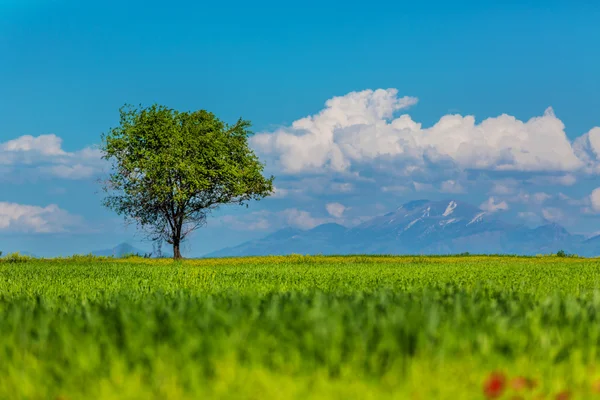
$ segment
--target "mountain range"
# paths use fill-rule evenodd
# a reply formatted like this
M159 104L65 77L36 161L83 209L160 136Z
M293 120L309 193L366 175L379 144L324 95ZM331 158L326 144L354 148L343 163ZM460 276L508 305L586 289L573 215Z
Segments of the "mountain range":
M376 217L351 228L333 223L323 224L309 230L286 228L262 238L207 254L205 257L300 254L457 254L461 253L484 254L505 254L528 255L555 253L563 249L566 253L587 256L600 256L600 236L589 238L582 235L572 234L554 222L534 228L503 221L496 213L486 212L468 203L453 200L441 201L417 200L407 203L384 215Z

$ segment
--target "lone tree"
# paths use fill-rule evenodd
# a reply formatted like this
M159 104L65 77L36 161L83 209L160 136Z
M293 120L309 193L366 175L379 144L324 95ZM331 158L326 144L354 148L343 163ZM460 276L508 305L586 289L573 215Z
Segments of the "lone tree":
M224 204L246 205L249 200L258 200L272 193L273 177L267 178L263 176L263 166L248 144L250 122L240 119L233 125L225 124L208 111L181 112L159 105L138 109L127 105L120 109L120 125L102 136L102 158L112 161L112 171L103 188L108 194L104 201L104 205L124 216L126 221L135 222L152 240L160 243L167 242L173 246L173 255L176 260L181 258L180 246L189 233L204 225L209 213Z

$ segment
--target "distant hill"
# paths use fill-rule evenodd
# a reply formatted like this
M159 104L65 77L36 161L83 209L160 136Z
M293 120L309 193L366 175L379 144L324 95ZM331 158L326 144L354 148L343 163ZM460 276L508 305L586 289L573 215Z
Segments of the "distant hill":
M304 254L333 254L337 253L336 246L336 238L343 236L348 229L338 224L332 224L321 225L309 231L305 231L291 228L287 228L276 232L261 239L244 243L238 246L226 248L209 254L207 257L239 256L254 255L269 255L298 253L300 248Z
M128 243L122 243L110 249L106 249L102 250L94 251L90 254L97 256L117 257L121 257L128 254L138 254L143 255L148 252L146 252L137 248L133 246Z
M594 236L585 241L586 244L592 244L597 246L600 247L600 235L595 235L597 236Z
M467 252L477 254L510 254L529 255L555 253L560 250L585 256L600 256L600 236L588 239L581 235L573 235L560 225L552 223L531 229L520 224L510 223L499 219L496 214L486 212L470 204L453 200L440 201L418 200L404 204L393 211L371 219L353 228L348 228L335 224L325 224L306 231L288 228L273 233L261 239L255 240L207 254L206 257L296 254L454 254Z

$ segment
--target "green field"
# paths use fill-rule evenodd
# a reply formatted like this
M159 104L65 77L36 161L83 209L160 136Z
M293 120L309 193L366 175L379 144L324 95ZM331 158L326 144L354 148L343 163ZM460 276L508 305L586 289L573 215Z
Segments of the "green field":
M506 389L502 397L551 398L568 389L572 398L595 398L594 385L600 376L600 260L552 257L288 257L174 261L141 259L73 259L0 262L0 399L338 399L485 399L482 384L491 371L502 371L509 379L522 375L536 381L533 389Z

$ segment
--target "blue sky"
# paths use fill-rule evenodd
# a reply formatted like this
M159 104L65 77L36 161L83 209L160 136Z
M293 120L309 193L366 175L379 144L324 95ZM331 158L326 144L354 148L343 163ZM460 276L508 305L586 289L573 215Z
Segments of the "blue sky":
M338 222L349 226L416 198L459 198L528 225L557 221L571 231L591 234L600 230L599 152L600 141L600 74L600 7L592 2L483 2L479 1L367 2L211 2L106 1L98 2L23 0L0 0L0 251L25 250L44 256L91 251L141 239L132 227L124 228L121 220L102 206L97 182L105 167L93 149L102 134L117 123L118 108L125 103L149 105L156 102L184 110L206 108L228 122L241 116L252 121L256 135L252 143L276 179L277 195L246 208L223 208L190 241L186 255L195 256L265 234L285 226L310 227L322 222Z

